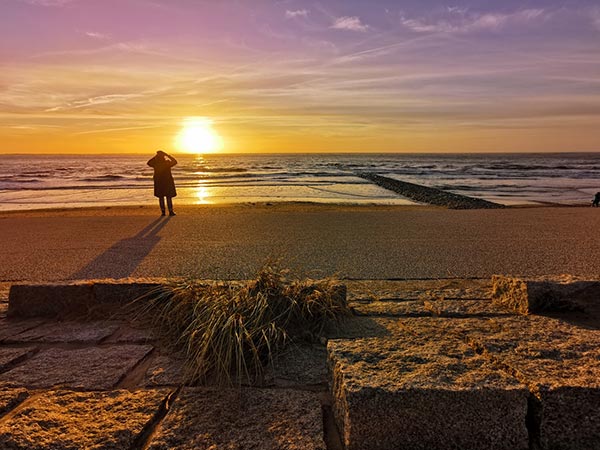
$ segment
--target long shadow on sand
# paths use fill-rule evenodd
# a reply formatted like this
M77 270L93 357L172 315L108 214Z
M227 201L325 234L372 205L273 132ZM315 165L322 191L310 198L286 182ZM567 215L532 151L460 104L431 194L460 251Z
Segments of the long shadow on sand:
M169 222L170 217L156 219L135 235L117 242L93 260L70 276L70 279L113 278L125 278L130 276L161 239L157 233Z

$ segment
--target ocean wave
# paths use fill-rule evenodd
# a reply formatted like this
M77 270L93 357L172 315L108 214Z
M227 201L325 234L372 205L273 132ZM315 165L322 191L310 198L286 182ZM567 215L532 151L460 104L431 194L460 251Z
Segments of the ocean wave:
M185 172L202 173L241 173L249 171L245 168L225 167L218 167L214 168L204 167L195 167L193 168L182 168L181 170Z
M81 181L93 182L96 181L114 181L124 179L126 179L126 177L121 175L112 175L108 174L106 175L96 176L94 177L82 178Z
M3 183L12 183L16 184L23 183L38 183L42 181L43 180L37 179L29 179L9 178L6 179L0 178L0 184Z
M127 184L110 186L104 185L91 185L87 184L83 185L41 186L4 186L0 183L0 189L7 191L17 191L21 190L26 191L58 191L62 190L66 191L79 190L85 191L86 190L102 190L125 189L147 189L152 187L152 183L145 186L141 185L125 185Z
M356 174L365 171L372 171L397 179L430 186L438 186L446 190L463 190L475 196L499 197L503 195L510 195L516 198L543 197L546 193L573 202L580 198L587 201L590 192L600 190L600 154L560 155L409 155L405 154L385 155L212 155L201 160L192 156L179 158L179 163L173 170L176 186L186 189L193 189L202 186L234 192L236 188L264 188L267 193L271 187L313 187L320 188L343 184L351 196L354 189L361 189L367 181L356 181ZM136 189L152 190L152 170L146 166L144 158L128 156L81 156L57 157L45 156L13 156L0 160L0 189L9 190L14 197L16 190L31 191L30 197L43 197L37 191L70 191L70 196L77 197L81 191ZM577 188L584 191L576 193Z

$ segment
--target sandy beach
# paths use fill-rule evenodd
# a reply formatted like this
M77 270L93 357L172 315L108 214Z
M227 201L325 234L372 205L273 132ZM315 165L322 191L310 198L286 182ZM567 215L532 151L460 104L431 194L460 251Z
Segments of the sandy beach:
M512 208L497 210L449 210L435 207L347 206L304 204L245 204L228 206L179 207L177 217L160 218L155 207L81 209L1 213L0 229L3 239L0 281L45 281L112 277L187 276L202 278L246 278L269 260L280 259L282 266L313 276L336 274L343 279L382 279L470 277L483 278L496 274L527 276L562 274L596 276L600 271L600 242L595 237L600 226L600 214L594 208Z

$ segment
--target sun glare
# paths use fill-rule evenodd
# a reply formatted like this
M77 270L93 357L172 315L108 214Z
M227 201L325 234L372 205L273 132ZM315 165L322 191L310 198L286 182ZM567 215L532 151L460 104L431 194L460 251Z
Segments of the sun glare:
M222 140L218 133L212 127L213 121L204 117L189 117L184 120L183 126L177 137L176 142L178 149L183 152L196 154L213 153L218 152L222 147Z

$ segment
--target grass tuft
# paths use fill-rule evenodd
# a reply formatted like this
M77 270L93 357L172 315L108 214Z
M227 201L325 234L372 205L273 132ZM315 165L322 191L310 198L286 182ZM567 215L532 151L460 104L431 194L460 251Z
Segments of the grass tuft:
M266 265L260 270L255 278L247 282L217 282L205 283L192 281L178 282L163 286L156 291L135 301L137 308L159 331L161 337L175 350L183 353L186 361L186 382L195 384L208 382L222 384L247 383L258 384L262 382L265 368L272 364L274 355L285 347L288 343L314 339L320 336L327 325L352 313L346 302L345 288L332 279L316 280L289 280L287 271Z

